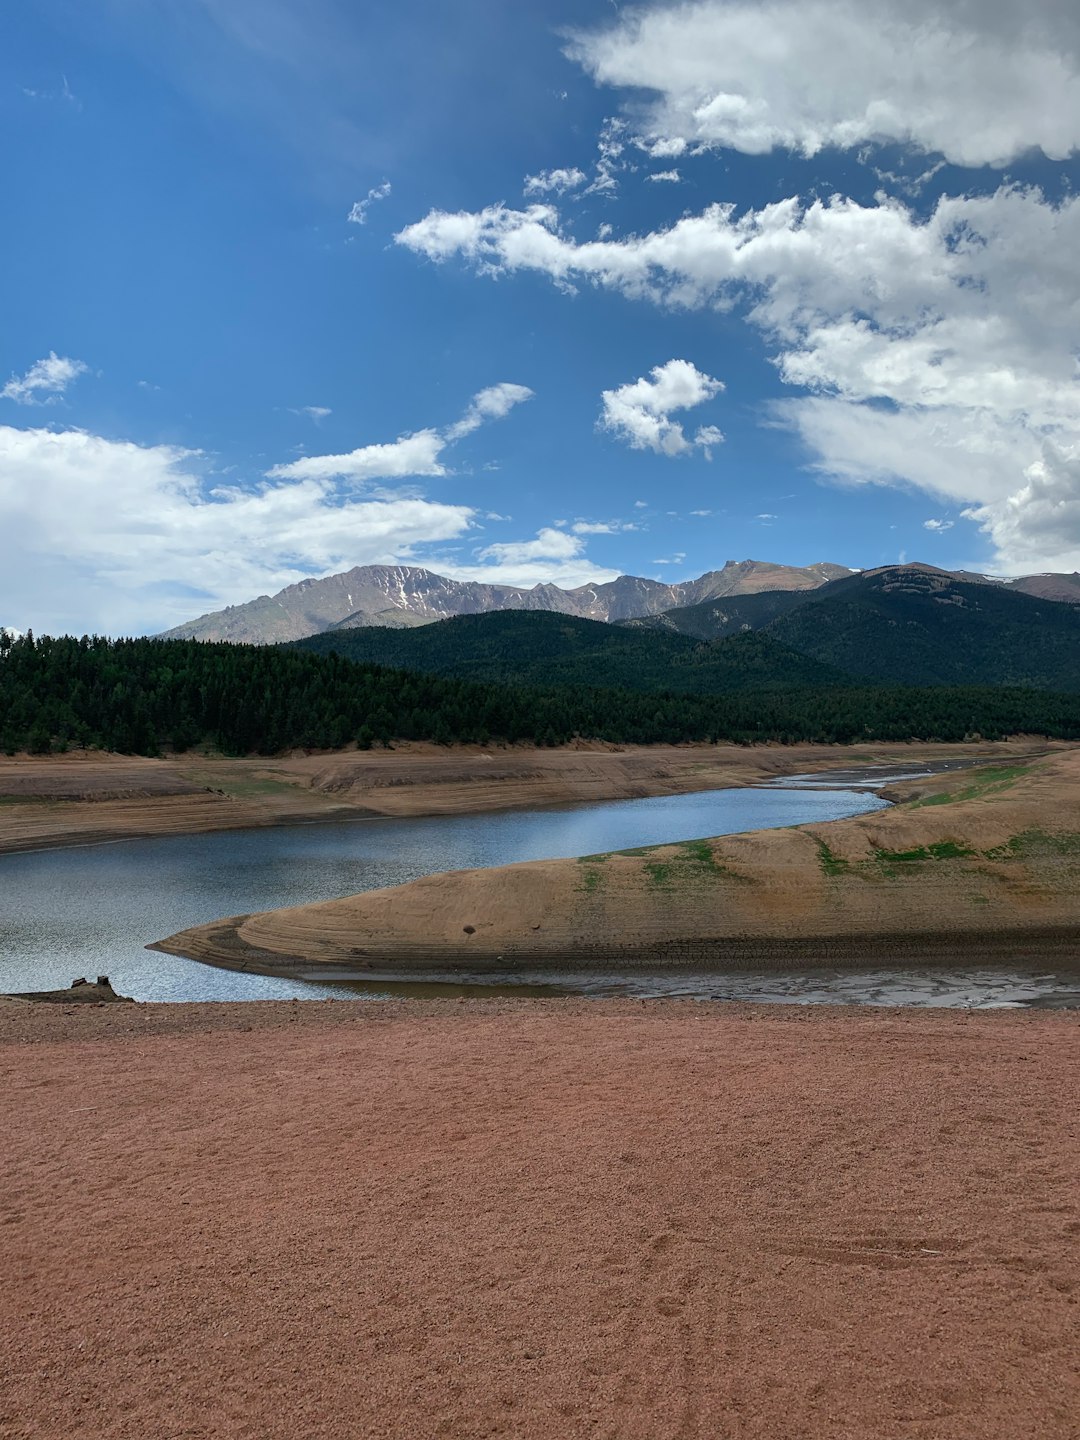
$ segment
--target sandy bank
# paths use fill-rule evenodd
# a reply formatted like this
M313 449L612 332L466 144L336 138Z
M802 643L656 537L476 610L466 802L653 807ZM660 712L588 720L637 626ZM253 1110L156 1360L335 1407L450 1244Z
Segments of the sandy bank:
M237 759L186 756L163 760L85 753L43 757L0 757L0 853L116 839L353 818L364 815L407 816L450 814L671 794L743 784L769 776L856 762L979 754L990 756L1047 750L1046 744L1016 742L999 746L762 747L712 746L617 747L581 744L563 749L447 747L416 744L380 751Z
M330 902L228 919L170 937L160 948L223 966L300 974L326 968L378 974L441 970L495 971L515 968L597 968L643 964L717 969L810 963L842 964L1026 958L1070 964L1080 957L1080 749L1024 763L939 778L903 788L908 800L891 810L829 824L751 833L622 853L431 876L407 885Z
M1080 1274L1080 1162L1074 1102L1080 1027L1072 1015L733 1010L709 1005L553 1001L379 1006L352 1003L0 1009L5 1131L0 1237L4 1311L0 1435L131 1440L152 1436L367 1437L616 1437L620 1440L1002 1440L1072 1440L1080 1409L1075 1343Z

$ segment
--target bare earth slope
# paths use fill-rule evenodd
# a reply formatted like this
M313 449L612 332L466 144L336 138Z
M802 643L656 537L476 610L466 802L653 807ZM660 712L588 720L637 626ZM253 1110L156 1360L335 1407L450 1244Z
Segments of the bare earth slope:
M888 811L824 825L751 833L632 852L431 876L404 886L334 901L232 919L172 936L161 949L222 965L302 974L308 966L386 973L437 969L578 968L641 963L722 969L746 965L951 959L976 956L1075 958L1080 937L1080 749L1039 760L920 783L925 794Z
M0 1064L5 1098L0 1207L0 1435L7 1440L146 1440L150 1437L357 1440L500 1437L549 1440L1076 1440L1080 1401L1075 1349L1080 1272L1080 1160L1074 1107L1080 1036L1076 1015L744 1010L679 1003L535 1002L378 1006L359 1003L92 1007L67 1016L60 1007L0 1006Z

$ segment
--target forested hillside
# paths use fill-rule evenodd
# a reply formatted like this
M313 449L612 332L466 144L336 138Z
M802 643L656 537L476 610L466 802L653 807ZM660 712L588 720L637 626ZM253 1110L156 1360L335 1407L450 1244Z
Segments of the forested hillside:
M672 632L701 640L717 640L761 629L780 616L808 602L818 591L768 591L708 600L695 605L676 608L654 616L637 618L621 622L623 627Z
M451 618L416 630L392 630L374 627L326 633L297 642L297 648L321 654L336 653L352 660L469 679L534 686L566 685L709 694L718 694L757 689L825 687L856 683L837 669L799 653L769 636L743 635L708 644L677 633L599 622L546 612L505 612Z
M761 633L859 680L896 684L1013 685L1062 690L1080 690L1080 606L978 578L967 580L924 566L892 566L838 579L814 591L761 593L708 602L625 623L628 628L669 631L703 640L723 638L745 630ZM1065 577L1043 577L1063 598Z
M620 743L707 741L839 742L918 739L951 741L1023 733L1080 739L1080 699L1076 696L1008 689L860 688L749 691L713 696L565 687L519 688L396 671L288 648L264 648L187 641L23 638L12 643L0 634L0 747L9 752L27 748L40 753L82 745L147 755L204 744L230 753L274 753L290 747L325 748L406 740L485 743L528 741L559 745L577 736Z
M835 581L770 623L766 633L807 654L861 678L904 684L945 684L1014 685L1063 690L1080 690L1080 606L1038 598L991 584L961 581L925 567L892 567Z

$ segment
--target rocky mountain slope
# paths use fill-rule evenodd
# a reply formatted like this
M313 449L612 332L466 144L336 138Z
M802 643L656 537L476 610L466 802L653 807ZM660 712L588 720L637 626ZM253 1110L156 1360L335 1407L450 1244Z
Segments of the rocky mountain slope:
M852 572L841 566L822 563L803 568L750 560L729 563L687 583L669 584L641 577L621 576L612 582L564 590L551 584L529 589L454 580L414 566L366 566L321 579L304 580L273 595L205 615L167 631L164 638L194 639L264 644L295 640L332 629L371 626L406 628L459 615L508 610L550 611L594 620L612 622L699 603L715 597L771 591L808 591Z

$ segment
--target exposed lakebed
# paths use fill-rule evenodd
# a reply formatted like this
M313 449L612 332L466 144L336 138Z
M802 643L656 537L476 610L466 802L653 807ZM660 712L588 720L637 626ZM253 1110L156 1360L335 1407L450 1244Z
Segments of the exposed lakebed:
M1038 973L1018 959L1015 970L939 970L917 974L888 968L888 956L874 972L814 970L785 975L558 976L522 975L497 987L456 976L453 982L389 983L342 980L312 982L223 971L143 948L157 938L225 916L331 899L443 871L602 852L726 833L831 820L880 808L885 804L869 787L904 777L890 772L814 777L811 785L790 785L721 790L565 808L421 819L373 819L129 841L0 857L0 992L66 987L75 976L108 973L118 991L146 1001L245 1000L279 998L375 998L392 994L582 993L835 1003L990 1005L1076 1003L1078 976Z

